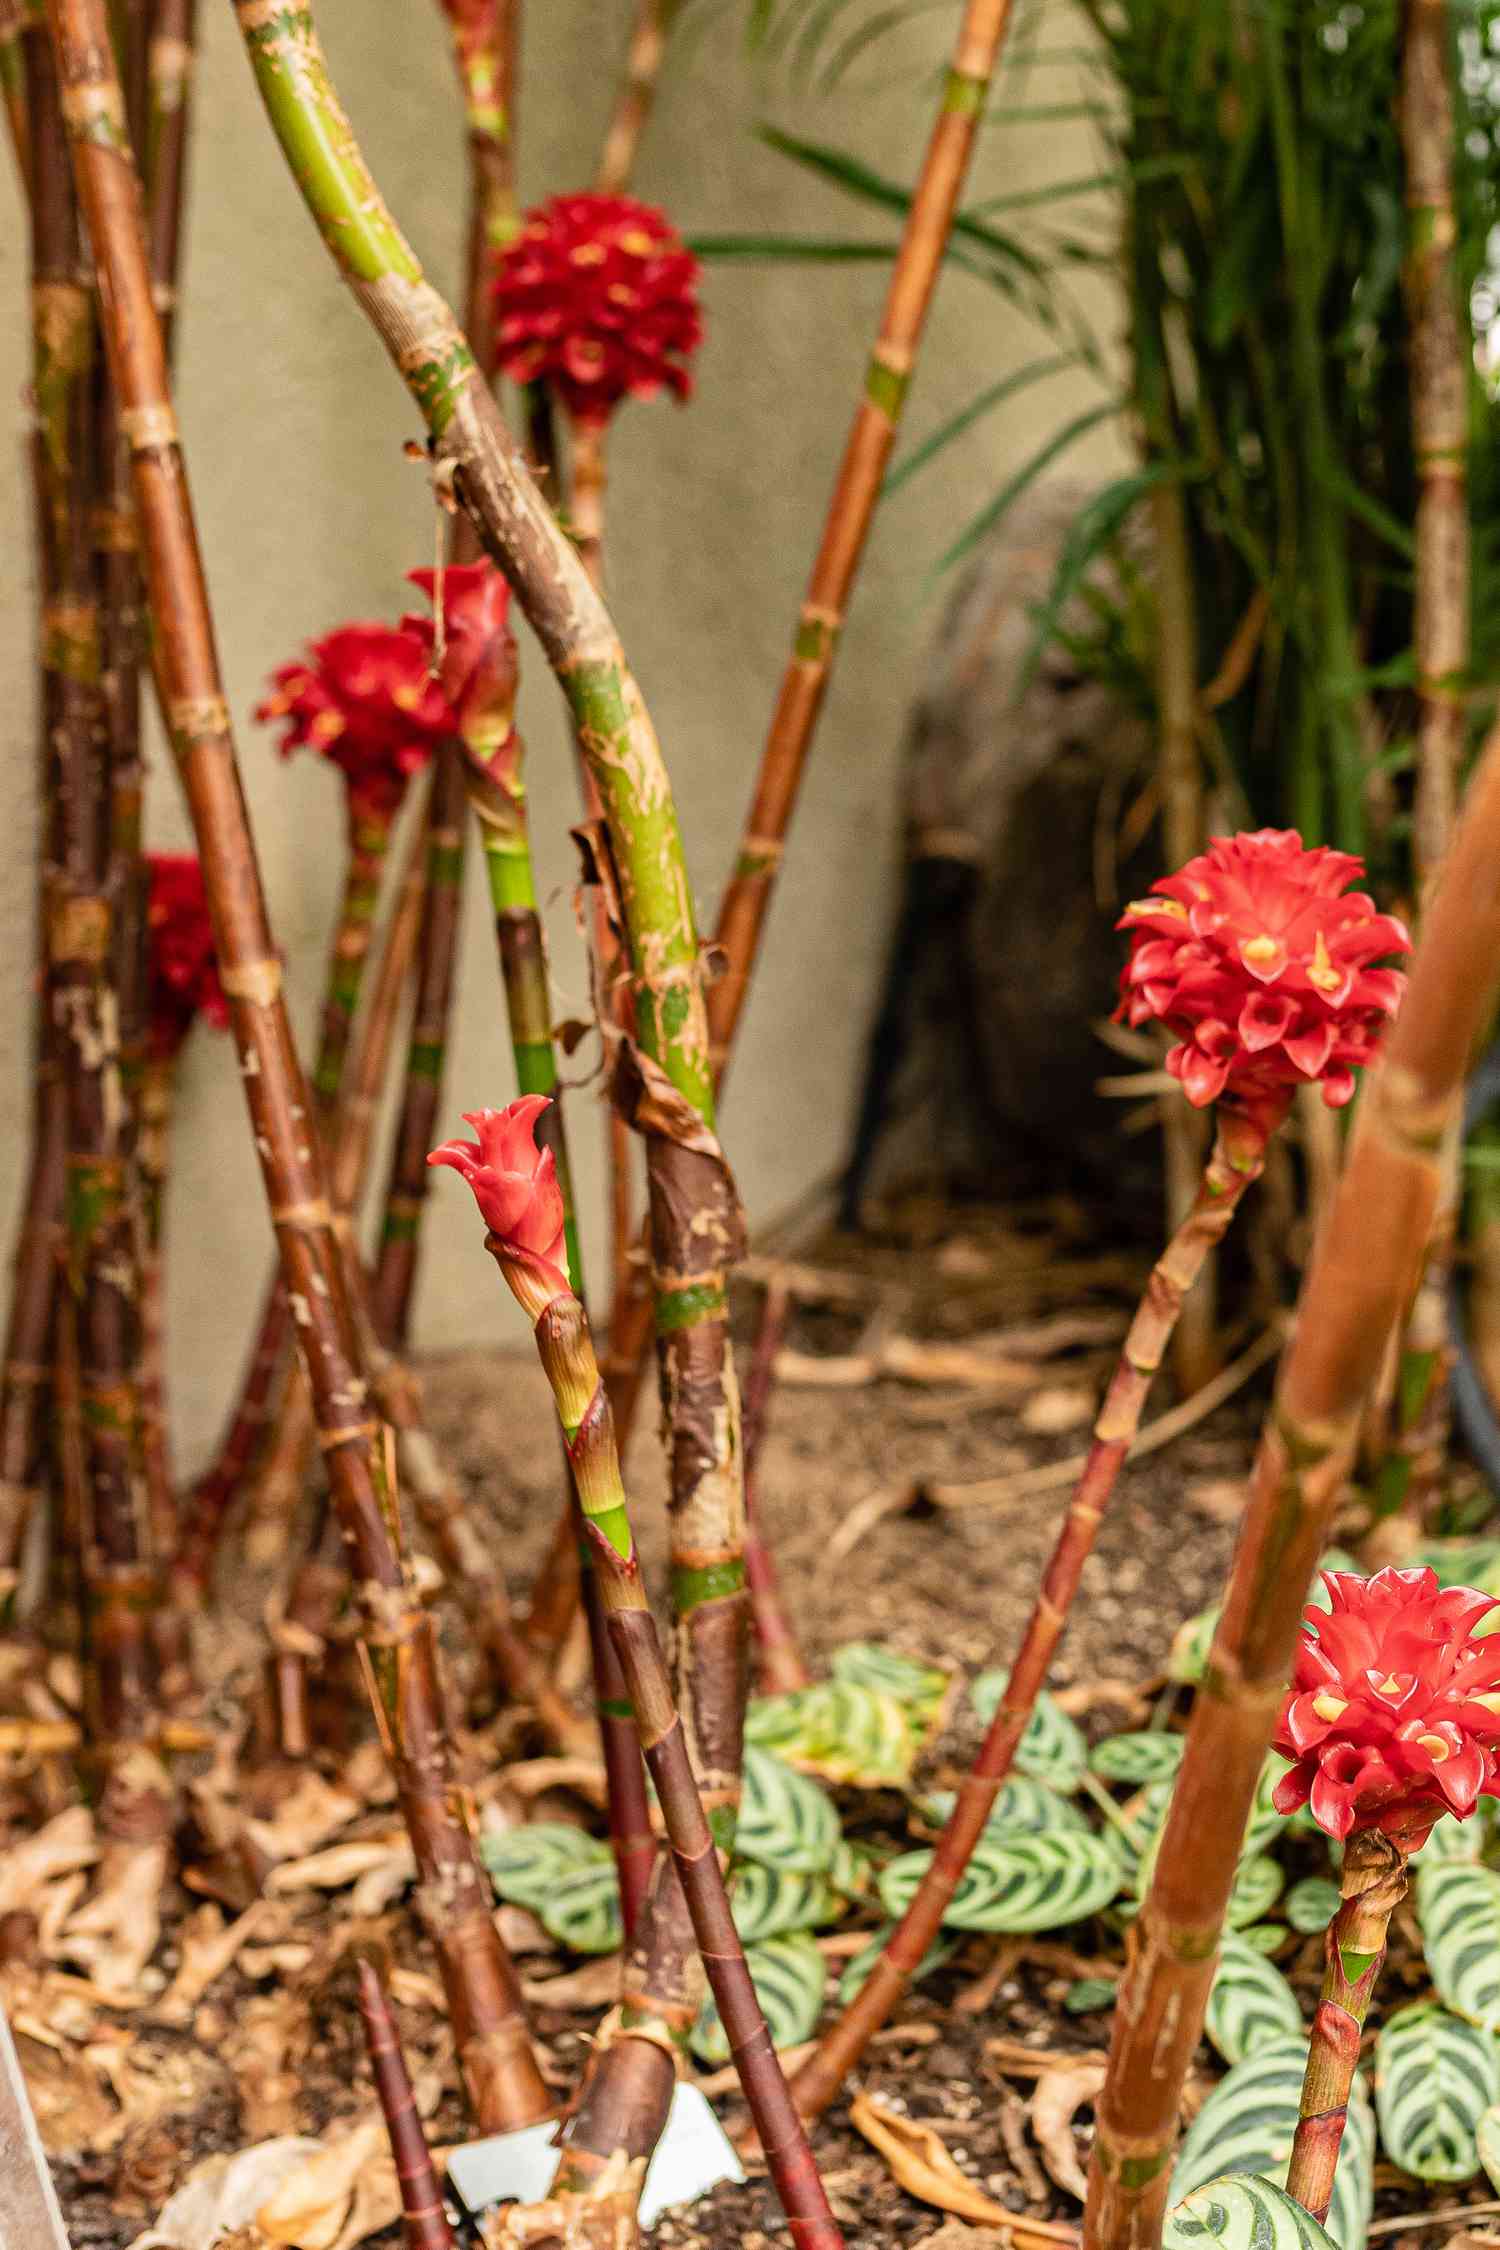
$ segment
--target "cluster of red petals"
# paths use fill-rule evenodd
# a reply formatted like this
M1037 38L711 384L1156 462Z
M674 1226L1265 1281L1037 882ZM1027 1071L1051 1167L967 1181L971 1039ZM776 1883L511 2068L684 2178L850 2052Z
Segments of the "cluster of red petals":
M376 623L358 622L343 625L309 647L306 660L282 666L272 675L271 692L255 712L258 720L284 722L279 747L285 756L303 747L318 751L343 771L355 813L388 820L398 809L408 781L454 726L446 696L430 672L427 647L412 631Z
M455 1168L472 1189L482 1216L503 1254L544 1269L559 1293L567 1291L563 1201L552 1151L535 1145L535 1122L549 1106L548 1097L533 1095L518 1099L503 1109L465 1113L463 1121L474 1129L478 1144L457 1138L430 1152L427 1163Z
M1353 1070L1369 1061L1405 986L1401 973L1374 964L1410 947L1402 922L1378 912L1369 896L1347 889L1365 871L1358 858L1326 848L1306 849L1295 831L1266 830L1221 838L1127 909L1118 925L1133 932L1118 1014L1133 1026L1159 1019L1177 1038L1166 1064L1195 1106L1207 1106L1229 1090L1241 1098L1276 1097L1301 1082L1320 1082L1326 1104L1340 1107L1353 1095Z
M586 193L554 198L528 214L521 235L499 256L494 283L496 366L514 382L547 381L575 419L602 424L626 396L650 396L665 388L686 399L692 389L688 363L701 338L697 263L660 210L626 196Z
M228 1025L227 1005L220 981L201 865L193 854L146 854L148 955L147 978L148 1035L152 1056L162 1062L173 1060L198 1016L220 1029Z
M436 605L441 586L443 632L440 650L432 617L404 615L401 628L418 640L452 716L449 727L471 745L492 749L509 738L513 723L518 668L516 642L509 623L510 588L500 571L486 559L473 564L446 566L441 573L429 568L408 572L408 579Z
M1381 1828L1413 1849L1444 1811L1467 1818L1481 1795L1500 1795L1496 1748L1500 1738L1500 1636L1473 1638L1476 1627L1500 1605L1488 1595L1463 1587L1442 1590L1431 1568L1384 1569L1371 1578L1336 1571L1323 1574L1332 1604L1328 1614L1309 1606L1291 1686L1274 1747L1295 1762L1275 1790L1275 1805L1285 1813L1307 1803L1317 1823L1340 1840L1356 1829Z

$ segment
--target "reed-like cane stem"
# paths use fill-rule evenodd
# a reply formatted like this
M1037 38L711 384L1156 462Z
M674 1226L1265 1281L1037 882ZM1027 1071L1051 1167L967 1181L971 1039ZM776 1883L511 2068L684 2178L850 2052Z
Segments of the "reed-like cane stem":
M1497 736L1486 751L1425 918L1405 999L1380 1062L1367 1074L1358 1126L1334 1203L1306 1276L1297 1323L1253 1469L1249 1504L1146 1902L1132 1928L1106 2083L1100 2096L1084 2240L1089 2250L1150 2250L1165 2210L1183 2081L1196 2046L1240 1846L1294 1652L1305 1595L1356 1447L1361 1411L1391 1328L1412 1287L1438 1194L1443 1136L1459 1107L1469 1056L1500 984L1500 743Z
M607 1396L598 1371L584 1307L572 1293L556 1294L556 1275L514 1255L492 1234L486 1240L518 1302L534 1325L539 1355L556 1403L611 1634L628 1685L640 1744L656 1786L669 1838L674 1889L680 1889L776 2188L798 2244L809 2250L833 2250L842 2242L752 1984L730 1910L712 1826L695 1780L686 1731L674 1700L636 1555ZM566 2132L554 2195L589 2197L596 2188L629 2225L650 2145L631 2135L637 2122L590 2102L586 2093ZM663 2061L654 1994L633 1989L634 1954L628 1956L622 2005L596 2044L596 2054L630 2046L646 2050L640 2060L659 2075ZM632 2175L622 2184L611 2161L624 2146Z
M1368 2005L1384 1959L1390 1918L1407 1890L1407 1855L1400 1844L1377 1829L1356 1830L1346 1844L1341 1874L1341 1905L1327 1928L1323 1985L1310 2036L1309 2052L1287 2183L1288 2192L1321 2223L1327 2219Z
M369 1959L358 1957L359 2001L372 2072L396 2167L408 2250L452 2250L453 2235L446 2216L440 2186L420 2118L390 2005L379 1975Z
M764 1440L777 1358L784 1336L791 1300L787 1284L773 1279L766 1291L744 1394L743 1421L746 1521L745 1559L754 1633L757 1645L759 1686L762 1694L793 1692L809 1685L809 1677L794 1634L782 1606L774 1561L757 1528L754 1508L759 1455Z
M682 0L638 0L621 82L610 116L594 186L598 193L621 194L629 186L644 131L653 108L667 41Z
M400 1515L367 1411L317 1138L307 1130L311 1098L295 1053L237 768L146 254L141 196L126 137L103 0L48 0L78 187L101 280L107 342L131 463L163 702L202 860L223 986L298 1340L309 1375L335 1508L347 1548L376 1707L418 1867L417 1903L442 1964L461 2067L481 2126L495 2130L547 2115L552 2105L530 2049L517 1982L492 1920L491 1898L447 1739L433 1636L402 1552Z
M1268 1140L1285 1115L1285 1103L1246 1110L1225 1099L1217 1106L1215 1142L1190 1212L1157 1262L1136 1312L1094 1428L1092 1444L1052 1551L1002 1697L924 1877L858 1994L792 2079L793 2097L805 2119L820 2115L901 1998L938 1932L945 1911L981 1837L1054 1658L1104 1513L1141 1421L1142 1413L1185 1299L1263 1168Z

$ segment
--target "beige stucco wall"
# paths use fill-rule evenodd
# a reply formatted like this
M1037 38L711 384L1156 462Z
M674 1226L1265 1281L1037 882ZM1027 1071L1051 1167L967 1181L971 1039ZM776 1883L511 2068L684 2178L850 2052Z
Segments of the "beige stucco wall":
M267 668L344 616L395 614L404 570L429 557L434 531L422 471L401 458L415 420L360 315L340 292L267 134L224 0L206 0L178 398L249 795L300 1026L308 1026L338 870L334 782L308 760L284 768L248 717ZM622 413L613 447L610 574L614 608L667 749L705 919L730 858L780 662L880 301L880 267L718 267L709 273L698 398L686 412L653 402ZM1099 395L1082 379L1030 389L894 501L876 529L788 862L722 1128L753 1218L777 1210L840 1159L881 952L896 852L897 756L902 716L936 610L924 574L956 527L1045 434ZM758 78L737 44L744 6L700 0L687 13L638 179L688 230L876 231L870 217L751 138L758 115L849 145L895 178L911 176L932 94L890 46L833 99L797 92L784 71ZM268 1251L265 1221L226 1042L197 1037L187 1058L172 1203L171 1347L181 1451L189 1466L209 1442L258 1297ZM13 1209L24 1162L33 807L31 575L24 474L25 232L8 164L0 188L0 391L10 423L0 460L0 649L5 757L0 782L0 1037L9 1064L0 1093L0 1215ZM382 183L433 273L452 284L460 232L461 174L447 59L431 0L323 0L318 10L336 76ZM528 8L522 186L529 197L586 179L607 104L628 0L548 0ZM909 419L918 434L1042 345L992 290L953 274L942 288ZM561 1012L580 1012L584 991L569 899L573 781L557 700L533 650L522 711ZM516 1335L458 1183L445 1176L431 1204L418 1321L427 1346ZM512 1093L486 917L471 896L444 1118ZM1059 122L988 128L981 184L991 194L1080 173L1094 161L1086 126ZM169 764L155 760L148 822L154 843L187 840ZM586 1097L575 1106L587 1211L596 1207L598 1136ZM1028 80L1023 98L1054 103L1069 92L1068 74L1044 69ZM1107 470L1119 441L1101 431L1070 465ZM927 58L956 8L917 19Z

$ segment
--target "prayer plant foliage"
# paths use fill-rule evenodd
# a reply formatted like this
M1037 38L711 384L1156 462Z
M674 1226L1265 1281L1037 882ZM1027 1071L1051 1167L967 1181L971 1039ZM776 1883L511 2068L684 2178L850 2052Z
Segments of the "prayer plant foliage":
M1177 2163L1166 2250L1259 2243L1261 2250L1362 2250L1371 2214L1376 2153L1420 2180L1457 2185L1486 2168L1500 2187L1500 1806L1485 1798L1467 1822L1440 1821L1413 1862L1413 1900L1429 1979L1385 1989L1372 2070L1357 2075L1326 2230L1281 2191L1299 2113L1319 1940L1337 1906L1340 1851L1303 1808L1284 1814L1274 1801L1290 1761L1271 1754L1248 1825L1204 2033L1225 2069L1186 2134ZM758 1994L778 2048L795 2047L854 1995L932 1855L926 1843L898 1852L846 1833L901 1791L914 1837L935 1835L951 1810L951 1794L920 1787L920 1772L950 1721L985 1723L1005 1688L1002 1672L981 1673L965 1690L946 1672L864 1642L834 1651L825 1682L751 1703L743 1806L731 1872L731 1900ZM920 1977L937 1973L973 1938L1069 1931L1080 1950L1098 1951L1100 1976L1079 1979L1064 1998L1070 2014L1111 2008L1120 1941L1145 1892L1184 1740L1169 1726L1109 1735L1091 1744L1053 1696L1044 1695ZM608 1845L579 1828L544 1822L486 1841L485 1856L499 1896L533 1911L562 1948L607 1954L620 1946L618 1890ZM1500 1541L1421 1550L1442 1585L1500 1585ZM814 1934L834 1926L869 1929L869 1942L832 1981ZM729 2059L711 2001L693 2029L692 2053L709 2068ZM1201 1618L1180 1633L1173 1676L1187 1685L1202 1666L1183 1657L1205 1637ZM1324 1568L1346 1570L1351 1559L1332 1549Z

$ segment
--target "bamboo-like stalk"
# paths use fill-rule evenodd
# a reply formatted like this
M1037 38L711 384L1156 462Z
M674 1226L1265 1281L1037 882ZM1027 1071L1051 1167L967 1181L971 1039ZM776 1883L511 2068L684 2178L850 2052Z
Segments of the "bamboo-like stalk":
M481 2126L495 2130L548 2114L551 2104L530 2049L516 1977L492 1922L489 1893L445 1730L433 1635L403 1558L399 1512L367 1414L319 1149L306 1129L311 1101L294 1048L239 779L145 250L142 209L101 0L48 0L78 185L102 285L106 336L131 462L163 700L198 842L241 1074L299 1342L312 1387L333 1499L350 1558L376 1708L418 1866L417 1904L442 1964L461 2067Z
M857 1995L791 2081L800 2114L809 2119L821 2114L903 1995L932 1942L996 1801L1055 1655L1109 1499L1137 1431L1149 1392L1186 1299L1264 1165L1267 1143L1285 1114L1285 1104L1243 1109L1227 1098L1217 1106L1215 1142L1191 1209L1152 1270L1095 1424L1093 1440L1038 1589L1003 1695L920 1885Z
M25 34L31 17L24 0L0 0L0 98L6 114L8 136L23 192L29 196L31 161L26 89Z
M794 1634L782 1607L774 1560L757 1532L754 1507L758 1460L766 1429L777 1356L784 1337L792 1297L786 1283L775 1279L767 1286L744 1393L742 1426L745 1464L746 1538L745 1553L753 1626L757 1646L759 1687L762 1695L795 1691L809 1685L809 1677Z
M190 118L189 104L195 53L197 0L154 0L147 57L147 98L143 156L150 260L155 300L162 322L170 365L174 338Z
M362 1955L358 1959L359 2003L371 2067L396 2167L408 2250L452 2250L453 2235L446 2216L441 2189L420 2119L390 2005L380 1977L372 1963Z
M737 1805L743 1718L745 1615L738 1406L725 1312L725 1272L740 1248L737 1204L713 1131L713 1078L697 936L672 790L646 707L604 606L532 482L447 305L431 286L380 196L330 82L309 8L276 0L235 0L237 18L268 114L323 239L424 415L436 469L471 515L487 549L505 570L562 686L603 801L623 896L640 1058L634 1108L648 1138L655 1302L664 1395L670 1402L676 1656L684 1685L679 1701L693 1728L692 1762L726 1842ZM620 2103L638 2118L632 2074L643 2049L665 2064L655 2020L602 2056L583 2098L605 2113ZM642 1943L662 1966L663 2028L669 2042L681 2037L691 1951L652 1919L658 1884L643 1918ZM669 2064L645 2145L659 2134L672 2081Z
M145 1061L140 1087L136 1159L140 1182L142 1243L140 1399L143 1467L158 1558L164 1561L176 1552L177 1522L165 1385L164 1227L166 1183L170 1146L175 1068L171 1059L151 1055Z
M1377 1829L1362 1829L1348 1837L1341 1872L1341 1903L1326 1932L1324 1980L1310 2035L1309 2051L1287 2182L1288 2192L1321 2223L1327 2218L1369 2001L1384 1961L1389 1921L1407 1891L1407 1855L1400 1843Z
M1197 2041L1240 1844L1294 1652L1304 1597L1357 1444L1361 1407L1421 1258L1439 1187L1443 1135L1459 1108L1468 1057L1500 985L1500 736L1487 749L1424 920L1404 1001L1380 1062L1367 1074L1358 1126L1331 1213L1305 1279L1299 1315L1252 1475L1250 1499L1148 1896L1132 1929L1106 2083L1100 2097L1084 2239L1088 2250L1140 2250L1159 2239L1183 2082Z
M667 40L682 0L638 0L621 83L615 97L594 182L595 192L618 194L626 190L634 170L640 143L655 101Z
M1010 0L967 0L885 299L879 329L827 511L767 736L738 854L720 906L713 942L725 965L707 998L715 1084L721 1082L751 981L792 815L836 655L838 639L898 429L946 244L1008 22ZM605 1372L623 1443L627 1441L639 1395L641 1361L650 1334L649 1294L633 1276L630 1292L612 1307Z
M567 1138L553 1037L544 934L536 891L522 774L523 744L514 728L499 756L488 760L479 745L464 756L465 779L480 835L494 916L518 1091L550 1097L543 1128L554 1158L562 1198L569 1279L576 1296L586 1301ZM589 1632L597 1720L608 1785L608 1821L620 1884L622 1918L627 1942L634 1937L657 1855L633 1717L616 1656L605 1625L592 1558L581 1536L577 1497L569 1471L563 1518L574 1586L581 1586ZM554 1590L568 1588L567 1574L554 1568L548 1575Z
M1469 356L1462 320L1453 178L1455 121L1449 50L1451 27L1443 0L1406 0L1398 113L1405 169L1407 240L1403 273L1409 340L1411 420L1417 487L1413 638L1418 706L1416 787L1412 839L1418 886L1425 893L1434 879L1451 836L1465 733L1465 691L1470 658L1467 475ZM1448 1288L1458 1224L1460 1151L1454 1138L1425 1265L1403 1341L1394 1425L1381 1479L1381 1505L1398 1504L1414 1523L1422 1523L1441 1489L1449 1424Z
M570 1291L559 1292L556 1270L511 1253L493 1233L485 1241L533 1329L569 1454L609 1629L628 1685L640 1744L655 1783L670 1841L673 1886L681 1891L773 2181L797 2242L808 2250L834 2250L842 2241L760 2008L731 1914L713 1830L695 1779L687 1732L676 1704L642 1581L609 1410L583 1306ZM589 2099L587 2092L564 2133L561 2162L552 2194L600 2203L602 2224L577 2239L618 2242L617 2222L630 2230L649 2147L638 2134L643 2107L625 2118ZM621 2009L598 2043L606 2056L632 2043L671 2081L671 2065L658 2047L633 2035L632 2017L655 2009L654 1995L633 1992L629 1957ZM617 2156L623 2146L631 2168L622 2180Z

